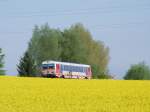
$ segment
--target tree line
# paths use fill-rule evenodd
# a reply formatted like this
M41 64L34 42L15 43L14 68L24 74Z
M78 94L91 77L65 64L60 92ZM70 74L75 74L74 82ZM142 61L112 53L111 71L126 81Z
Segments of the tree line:
M64 29L63 31L59 29L50 28L48 24L47 24L40 26L35 25L32 36L28 44L28 48L27 49L21 58L18 65L17 66L18 76L20 76L35 77L40 76L40 67L42 62L46 60L50 60L66 62L80 63L87 64L91 65L92 69L93 78L103 78L107 79L110 78L114 78L110 75L109 74L108 70L109 56L109 48L101 41L94 40L91 34L82 24L78 23L78 24L73 25L69 28ZM124 79L150 79L150 68L143 62L141 63L132 65L127 72L124 77ZM0 49L0 74L5 74L5 70L3 70L4 64L4 54L2 54L2 49Z
M92 36L88 30L81 24L77 24L73 25L69 28L65 29L62 31L59 29L50 28L48 24L43 25L39 27L40 26L35 26L32 37L28 45L28 47L23 57L22 57L18 66L18 71L20 76L39 76L40 74L40 69L41 63L46 60L50 60L66 62L79 63L87 64L91 65L93 74L93 78L108 78L112 77L108 74L108 70L109 54L109 47L105 46L103 42L94 40Z

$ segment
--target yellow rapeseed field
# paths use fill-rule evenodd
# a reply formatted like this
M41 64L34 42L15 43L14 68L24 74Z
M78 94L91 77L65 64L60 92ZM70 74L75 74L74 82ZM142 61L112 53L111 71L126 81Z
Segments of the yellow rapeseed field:
M65 79L57 79L35 78L30 78L8 77L0 77L0 112L150 112L150 81L134 81L112 80L85 80Z

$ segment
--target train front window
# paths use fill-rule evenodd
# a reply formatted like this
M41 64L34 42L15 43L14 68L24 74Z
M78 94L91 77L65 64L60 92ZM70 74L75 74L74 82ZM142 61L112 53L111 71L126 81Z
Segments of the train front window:
M48 67L45 63L43 66L42 64L42 69L44 70L48 69Z
M55 68L54 64L43 64L42 67L43 70L50 69L54 69Z
M54 69L55 68L54 64L48 64L48 68L50 69Z

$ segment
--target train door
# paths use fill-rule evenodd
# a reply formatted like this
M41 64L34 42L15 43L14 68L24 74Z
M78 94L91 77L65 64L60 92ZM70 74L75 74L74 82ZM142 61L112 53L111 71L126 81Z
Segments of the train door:
M56 64L56 76L59 77L60 77L60 64Z

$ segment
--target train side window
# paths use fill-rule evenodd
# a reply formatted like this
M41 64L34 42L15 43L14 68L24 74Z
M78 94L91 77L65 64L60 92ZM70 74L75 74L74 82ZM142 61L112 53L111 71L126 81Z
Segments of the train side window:
M64 66L64 72L66 69L65 64Z
M69 66L69 71L71 71L71 66Z
M65 64L65 69L67 72L67 66Z
M73 70L75 73L75 66L73 66Z
M77 66L76 67L76 72L80 71L79 70Z
M66 65L66 71L68 71L68 65Z
M79 68L79 72L81 72L81 67L77 67Z
M76 65L76 72L78 72L78 67Z
M85 74L85 68L84 66L83 71Z
M77 69L75 65L74 67L74 71L77 72Z
M81 72L83 72L83 66L81 69Z
M81 72L83 72L83 67L81 67Z
M80 67L77 67L77 71L80 72Z
M62 64L61 67L61 71L65 70L64 69Z
M65 71L67 71L67 66L65 64Z
M74 65L74 72L76 72L76 67Z
M70 70L72 73L72 66L70 66Z

